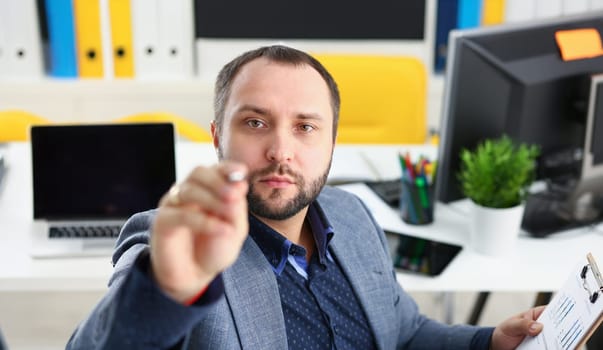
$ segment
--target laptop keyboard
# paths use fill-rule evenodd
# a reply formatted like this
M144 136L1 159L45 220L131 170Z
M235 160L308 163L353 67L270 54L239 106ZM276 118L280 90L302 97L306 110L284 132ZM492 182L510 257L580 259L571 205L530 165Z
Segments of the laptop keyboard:
M398 178L396 179L377 181L369 181L365 183L372 190L384 201L391 207L399 207L399 201L402 188L402 181Z
M110 226L53 226L49 228L49 238L117 238L121 227L118 225L112 225Z

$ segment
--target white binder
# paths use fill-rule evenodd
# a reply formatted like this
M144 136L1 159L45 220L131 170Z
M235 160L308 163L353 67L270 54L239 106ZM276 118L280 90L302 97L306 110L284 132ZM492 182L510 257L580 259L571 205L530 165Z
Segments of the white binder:
M111 37L111 28L109 6L109 0L99 0L99 8L101 31L101 43L103 62L103 78L106 80L112 80L114 77L113 52L113 47Z
M0 81L7 74L8 70L8 38L7 34L8 29L6 24L6 20L5 18L7 10L6 0L0 0Z
M535 17L536 5L536 0L505 0L505 22L522 22L531 20Z
M158 14L159 40L159 50L161 62L160 73L168 78L191 78L194 74L193 64L194 40L194 16L193 1L187 0L158 0L159 8Z
M589 5L590 0L563 0L563 2L562 11L564 15L575 14L585 13L588 12L590 6Z
M562 6L563 0L536 0L535 15L536 18L549 18L556 17L562 15Z
M44 74L42 53L41 46L41 37L39 29L36 0L22 0L18 1L8 0L0 0L0 9L3 13L2 21L5 38L7 48L4 59L5 67L5 78L11 79L15 78L22 79L40 78Z
M159 67L161 67L160 56L158 52L159 48L158 4L159 0L131 0L132 29L133 43L134 77L137 79L146 79L159 76Z
M602 10L603 8L603 0L591 0L590 3L590 9L593 10Z

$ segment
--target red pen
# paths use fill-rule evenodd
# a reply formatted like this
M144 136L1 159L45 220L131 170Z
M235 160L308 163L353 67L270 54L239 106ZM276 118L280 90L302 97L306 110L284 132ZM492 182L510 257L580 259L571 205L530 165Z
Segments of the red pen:
M411 181L414 181L415 176L414 173L414 169L411 162L409 153L407 152L406 151L405 158L406 168L407 168L409 173L409 177Z

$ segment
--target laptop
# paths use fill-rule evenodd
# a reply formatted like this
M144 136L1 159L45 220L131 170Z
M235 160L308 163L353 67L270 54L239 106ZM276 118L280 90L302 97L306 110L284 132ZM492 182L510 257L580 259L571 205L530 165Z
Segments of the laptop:
M157 207L160 198L176 180L174 126L169 123L134 123L136 124L54 125L31 126L31 142L33 197L33 214L31 256L36 257L111 256L122 225L132 214Z

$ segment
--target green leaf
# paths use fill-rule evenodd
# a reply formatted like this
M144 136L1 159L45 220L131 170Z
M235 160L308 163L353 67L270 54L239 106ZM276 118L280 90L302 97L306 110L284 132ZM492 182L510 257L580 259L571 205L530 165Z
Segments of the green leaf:
M519 204L524 200L528 188L534 180L536 165L535 161L540 152L538 145L516 144L507 136L505 135L497 139L487 139L478 145L475 150L462 149L460 154L461 170L457 175L462 187L463 194L482 206L496 208L508 208Z

